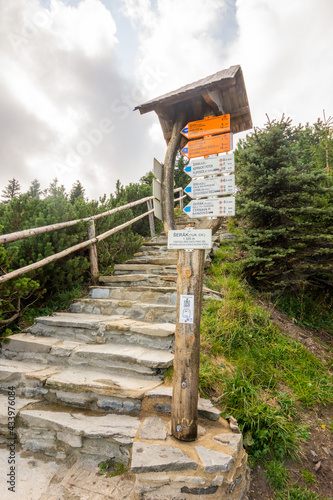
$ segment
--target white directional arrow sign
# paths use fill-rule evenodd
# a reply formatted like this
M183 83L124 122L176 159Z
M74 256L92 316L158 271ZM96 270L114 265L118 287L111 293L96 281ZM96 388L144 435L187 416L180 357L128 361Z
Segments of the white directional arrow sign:
M225 194L231 194L235 193L235 177L232 173L232 175L220 176L194 179L184 190L191 198L197 198L209 196L215 196Z
M232 216L235 215L235 197L226 197L224 198L213 198L198 200L192 200L184 209L184 211L190 218L211 217Z
M192 159L187 166L184 167L184 171L191 177L196 177L212 175L220 174L224 173L233 172L235 168L234 153L228 153L230 154L221 155L212 158L198 159Z

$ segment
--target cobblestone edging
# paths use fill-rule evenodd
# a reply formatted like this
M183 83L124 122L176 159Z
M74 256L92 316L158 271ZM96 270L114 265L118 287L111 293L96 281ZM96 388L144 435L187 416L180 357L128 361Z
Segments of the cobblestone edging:
M230 428L226 421L212 422L199 427L199 437L195 442L187 443L175 440L170 434L170 423L168 418L149 417L143 423L138 432L133 445L132 451L131 472L136 475L135 486L135 492L140 499L153 500L186 500L191 498L229 500L238 500L245 499L248 486L248 479L247 456L242 445L242 434L230 432Z

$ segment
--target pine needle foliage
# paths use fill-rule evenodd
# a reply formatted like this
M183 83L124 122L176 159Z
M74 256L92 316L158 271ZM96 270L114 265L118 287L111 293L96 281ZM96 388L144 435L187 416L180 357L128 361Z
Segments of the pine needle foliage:
M245 267L245 275L250 282L263 289L302 291L317 289L322 291L333 288L333 276L332 272L333 260L333 179L325 163L320 164L320 159L317 152L322 140L322 131L318 124L314 127L292 126L291 120L283 118L279 121L269 121L264 129L257 129L244 140L240 142L236 152L236 177L239 190L237 194L237 212L244 232L240 240L241 249L246 252Z

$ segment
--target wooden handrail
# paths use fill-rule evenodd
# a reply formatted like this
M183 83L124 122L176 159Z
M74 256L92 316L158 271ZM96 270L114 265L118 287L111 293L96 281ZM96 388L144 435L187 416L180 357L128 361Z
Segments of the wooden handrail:
M14 241L30 237L36 235L61 229L66 227L70 227L80 222L87 222L101 218L121 211L138 205L153 199L155 196L149 196L134 202L129 203L120 207L117 207L106 212L85 218L76 220L68 221L62 223L58 223L50 225L25 230L4 235L0 235L0 244L8 243Z
M104 233L98 236L76 245L72 246L67 249L52 255L37 262L24 267L6 274L0 277L0 283L4 282L17 277L28 272L39 268L68 255L76 251L103 240L108 237L130 225L144 217L148 216L149 214L154 212L154 210L151 210L143 214Z
M152 219L154 211L152 208L152 200L156 197L150 196L141 199L96 215L80 219L24 230L4 235L0 235L0 244L8 243L33 236L73 226L81 222L92 222L88 234L88 240L73 246L34 263L11 272L0 276L0 284L33 270L37 269L79 250L91 245L93 250L90 254L90 258L93 281L98 282L98 276L97 253L96 243L127 227L137 221L147 216L150 218L150 225L151 235L154 236L155 232L153 221ZM105 232L98 236L95 236L94 221L98 219L144 203L147 202L148 207L148 211L141 215L127 222ZM174 189L174 193L183 193L183 187ZM175 199L175 201L179 200L182 206L182 201L185 195Z

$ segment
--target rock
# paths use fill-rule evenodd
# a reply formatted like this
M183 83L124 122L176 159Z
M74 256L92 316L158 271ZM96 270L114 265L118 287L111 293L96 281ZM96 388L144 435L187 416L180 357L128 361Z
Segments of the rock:
M215 476L215 477L212 482L211 485L214 486L221 486L223 484L224 478L223 476Z
M166 440L167 434L167 427L163 420L157 417L148 417L144 422L139 434L139 439L158 440Z
M185 486L181 488L181 493L187 493L193 495L207 495L216 493L217 489L218 491L218 486L201 487L195 488L190 488L186 486Z
M134 442L132 452L131 473L137 473L170 471L193 470L197 470L198 464L177 448L174 448L170 446L163 446L139 442Z
M218 472L222 471L223 472L228 471L231 467L234 461L233 457L224 453L218 452L215 451L202 446L197 446L199 447L195 447L200 459L203 463L205 472Z
M322 463L321 465L321 461L319 461L314 467L315 472L318 472L321 467Z
M229 421L230 429L235 433L240 433L240 431L237 420L232 416L231 415Z
M242 445L242 435L240 434L228 433L224 434L220 434L214 437L214 441L218 442L230 448L236 452L237 454L241 451Z

